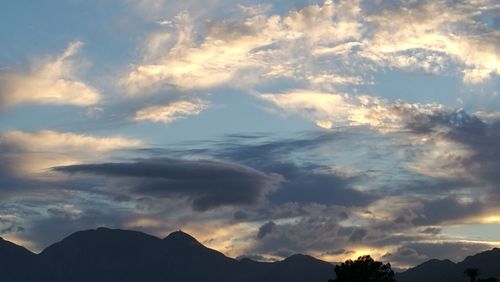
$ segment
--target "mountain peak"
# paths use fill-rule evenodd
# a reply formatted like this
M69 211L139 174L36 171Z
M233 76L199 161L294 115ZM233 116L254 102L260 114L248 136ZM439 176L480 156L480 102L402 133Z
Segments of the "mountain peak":
M163 240L171 242L178 244L195 244L199 245L200 243L193 237L187 233L184 232L180 230L170 233L167 237L166 236Z
M74 233L65 238L63 241L68 240L96 239L99 238L101 239L110 237L117 238L124 238L147 237L154 237L152 236L141 232L128 230L119 229L115 229L104 227L97 227L99 228L80 231Z
M308 261L314 258L311 258L313 257L307 255L298 253L299 254L294 254L284 259L286 260L283 261Z

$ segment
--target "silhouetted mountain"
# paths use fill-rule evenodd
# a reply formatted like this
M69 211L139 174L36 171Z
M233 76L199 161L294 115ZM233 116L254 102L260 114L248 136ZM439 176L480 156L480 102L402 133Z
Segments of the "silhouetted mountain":
M3 240L3 238L0 238L0 281L10 281L14 282L21 281L25 281L29 278L29 274L26 270L33 269L35 265L36 255L24 248L7 241Z
M323 282L334 276L333 265L305 255L295 255L282 261L273 263L258 262L247 259L240 261L227 257L223 254L204 246L191 236L181 231L175 232L162 239L139 232L102 228L77 232L50 246L37 255L6 241L0 241L0 281L27 282L136 282L174 281L179 282L251 282L255 281Z
M83 281L155 281L156 277L165 275L162 261L167 255L162 246L162 239L139 232L99 228L95 230L81 231L73 234L61 241L50 246L41 253L37 271L38 281L72 281L76 282Z
M468 256L464 261L458 264L461 269L474 268L479 269L479 273L480 277L493 277L500 278L500 249L495 247L494 249L477 254L472 256Z
M434 259L421 264L404 272L396 274L397 282L418 282L422 281L435 282L455 282L470 281L464 274L464 270L470 268L475 268L479 269L479 277L483 278L487 278L491 277L500 278L500 249L496 248L492 250L483 252L467 257L463 262L455 263L449 260L438 260Z
M307 255L298 254L290 257L282 261L273 264L274 269L272 275L269 276L270 279L265 281L276 281L277 277L283 281L295 282L304 281L329 281L323 279L326 277L331 278L335 277L332 264L322 261ZM261 280L253 280L257 282Z
M406 271L402 273L397 273L396 276L398 282L414 282L418 281L435 282L458 281L462 281L464 277L463 270L461 273L458 267L455 263L449 260L442 260L432 259Z

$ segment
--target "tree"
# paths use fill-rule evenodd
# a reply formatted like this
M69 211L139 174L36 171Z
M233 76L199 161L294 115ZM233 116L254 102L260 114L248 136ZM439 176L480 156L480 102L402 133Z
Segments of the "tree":
M337 277L336 279L330 281L341 282L395 282L394 273L391 268L390 263L384 264L381 262L375 261L368 255L359 257L356 261L349 260L335 267L335 270Z
M469 277L471 282L475 282L477 277L479 273L479 270L476 268L468 268L464 270L464 274Z

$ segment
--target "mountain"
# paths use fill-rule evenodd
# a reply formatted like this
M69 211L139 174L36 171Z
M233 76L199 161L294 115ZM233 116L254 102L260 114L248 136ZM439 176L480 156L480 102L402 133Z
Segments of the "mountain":
M434 259L423 263L413 268L407 270L401 273L396 273L396 278L398 282L418 282L422 281L431 282L464 282L469 280L464 274L464 269L473 268L479 269L479 277L484 279L492 277L500 279L500 249L494 247L494 249L476 254L468 257L463 261L458 263L455 263L449 260L440 260Z
M236 260L205 246L188 234L181 231L174 232L162 239L140 232L115 229L100 228L93 230L79 231L48 247L39 254L32 253L26 249L0 238L0 281L17 282L164 282L172 281L183 282L324 282L335 277L333 265L306 255L297 254L278 262L260 262L249 259ZM397 282L464 282L469 280L462 274L466 268L478 268L480 278L500 277L500 249L495 248L469 257L458 263L447 260L430 260L396 275Z
M162 245L162 239L139 232L99 228L95 230L82 231L74 233L60 242L50 246L39 255L40 260L37 266L36 273L37 281L71 281L75 282L94 281L156 281L156 278L165 276L163 264L163 258L168 256Z
M281 282L324 282L335 276L332 264L304 255L295 255L278 262L260 262L244 259L240 261L227 257L221 253L206 247L190 235L180 231L174 232L162 239L141 232L103 228L77 232L43 250L40 254L34 254L25 249L7 241L0 241L0 281L21 282L141 282L171 281L182 282L252 282L256 281Z
M0 239L0 281L10 281L14 282L21 281L26 281L29 277L27 273L26 274L26 269L32 269L35 265L36 255L24 248L16 245L1 238Z
M473 256L468 256L463 262L459 263L460 268L464 269L471 268L475 268L479 269L479 273L481 277L493 277L500 278L500 248L494 248L494 249L477 254Z
M449 260L442 260L432 259L417 266L413 268L409 269L404 272L396 274L396 278L398 282L415 282L419 281L434 282L439 282L454 281L452 282L466 281L462 271L460 273L459 267L453 262Z

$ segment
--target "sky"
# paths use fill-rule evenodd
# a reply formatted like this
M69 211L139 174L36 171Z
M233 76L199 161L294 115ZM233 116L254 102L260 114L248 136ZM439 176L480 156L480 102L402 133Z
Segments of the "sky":
M328 261L337 262L367 254L403 269L433 258L448 258L458 262L470 254L500 246L500 4L497 0L356 0L342 1L170 0L46 1L24 0L3 2L0 15L0 236L37 252L76 231L102 226L138 230L162 237L181 228L207 245L233 257L248 257L265 261L278 260L295 253L309 254Z

